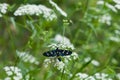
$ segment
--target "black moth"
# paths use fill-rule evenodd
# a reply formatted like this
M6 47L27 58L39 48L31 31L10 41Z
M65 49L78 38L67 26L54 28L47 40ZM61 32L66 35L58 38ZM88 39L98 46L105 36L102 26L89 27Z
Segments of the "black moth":
M60 56L65 56L73 54L72 53L72 51L68 50L64 50L56 48L55 50L48 51L42 54L47 57L57 57L60 62L61 60Z

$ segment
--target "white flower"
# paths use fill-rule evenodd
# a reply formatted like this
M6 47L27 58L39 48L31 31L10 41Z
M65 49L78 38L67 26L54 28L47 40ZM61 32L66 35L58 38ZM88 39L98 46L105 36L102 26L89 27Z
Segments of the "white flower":
M7 12L8 4L7 3L3 3L1 4L0 5L0 13L5 14Z
M76 60L78 58L78 54L74 52L72 52L72 54L67 56L63 56L63 60L65 64L66 62L66 65L69 61L73 60Z
M45 7L47 6L41 5L37 5L31 4L33 5L30 4L26 4L28 5L23 5L18 8L14 13L15 16L30 15L37 15L35 16L43 15L44 18L48 21L52 21L52 20L57 18L56 14L55 13L52 9Z
M30 80L30 75L28 73L25 77L25 80Z
M111 25L111 21L112 19L110 15L109 14L105 14L101 16L99 20L99 22L104 23L108 25Z
M116 42L120 42L120 38L113 36L112 37L111 35L110 40Z
M77 73L76 76L77 76L82 80L83 80L88 77L88 75L84 73Z
M44 62L44 66L47 67L49 67L47 66L51 63L51 59L45 59Z
M7 75L9 76L4 79L5 80L12 80L12 78L15 80L21 80L23 77L21 71L22 70L17 67L13 66L7 66L3 68L5 69L3 70L5 70Z
M111 80L113 79L109 78L109 75L104 73L97 73L93 76L97 79L102 80Z
M83 73L77 73L76 76L77 76L81 79L79 80L112 80L112 78L110 78L108 74L102 73L96 73L95 75L91 76L87 75L89 74Z
M2 14L0 12L0 17L2 17Z
M56 42L62 43L63 42L67 44L71 44L69 39L59 34L57 34L54 39Z
M56 8L56 10L60 13L62 14L60 15L64 15L62 16L67 17L67 14L59 7L58 6L56 3L51 0L49 0L49 3Z
M120 80L120 73L117 73L116 78L117 76L118 80Z
M101 64L96 60L92 60L91 63L96 66L99 66Z
M108 3L103 0L98 0L97 3L97 5L104 5L108 8L112 10L113 12L117 12L117 9L115 8L116 7Z
M93 59L91 62L94 66L99 66L100 64L98 61ZM84 60L86 63L90 61L91 59L91 57L86 57Z
M71 60L72 60L70 56L71 55L67 56L64 56L64 62L67 63Z
M120 0L113 0L116 4L120 4Z
M39 63L34 56L33 56L29 54L27 53L29 52L22 52L16 51L17 55L22 61L26 62L33 63L37 65L39 64Z
M62 58L62 61L60 61L56 58L58 57L56 56L52 58L46 59L44 61L44 66L47 67L48 67L48 64L53 63L54 63L54 67L55 67L62 72L65 65L66 64L70 61L72 60L76 60L78 58L78 54L74 52L71 53L73 54L66 56L58 56ZM71 49L75 49L74 48L73 44L71 44L70 40L67 38L58 34L57 34L53 40L55 40L53 41L55 42L50 45L47 46L50 47L54 49L58 48L59 50L59 48L64 50L65 48L65 50L69 48ZM63 72L66 73L66 71Z
M97 80L92 76L87 77L89 78L83 79L86 80Z
M89 62L91 59L91 57L88 57L84 58L85 63L86 62Z
M74 75L71 73L68 74L70 78L71 77Z
M6 77L4 80L12 80L10 77Z
M106 6L114 12L117 12L117 9L115 8L116 7L108 3L106 3Z
M73 53L69 56L73 58L73 60L74 60L78 59L78 54L75 52L71 52Z
M67 38L59 34L57 34L54 39L54 41L57 43L53 43L47 47L57 48L55 47L61 48L65 48L63 49L68 48L69 48L73 50L74 48L73 44L71 44L70 40Z
M104 3L104 1L102 0L98 0L97 3L97 5L103 5Z
M4 15L6 13L8 8L8 4L7 3L4 3L0 4L0 16L1 18L3 13Z
M118 9L120 9L120 4L116 4L115 7Z
M56 60L56 64L55 62L54 67L58 67L56 68L62 72L64 68L65 65L62 61Z
M112 0L116 3L115 6L117 9L120 9L120 1L118 0Z
M65 64L61 61L60 61L56 58L48 58L50 59L45 59L43 64L44 64L45 67L49 67L47 66L52 63L53 64L55 64L53 66L57 68L59 70L61 71L59 72L62 72L65 66ZM64 72L65 74L65 71Z
M120 35L120 30L115 30L115 33L119 35Z

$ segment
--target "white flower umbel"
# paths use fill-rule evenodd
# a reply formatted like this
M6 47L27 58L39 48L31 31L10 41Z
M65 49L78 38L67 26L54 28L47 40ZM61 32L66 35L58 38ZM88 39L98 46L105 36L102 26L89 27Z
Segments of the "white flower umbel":
M84 62L86 62L86 63L90 61L91 59L91 57L86 57L85 59L84 57Z
M2 17L2 14L0 12L0 17Z
M25 80L30 80L31 78L29 74L28 73L25 77Z
M83 80L97 80L92 76L90 76L85 79Z
M56 9L59 13L65 17L67 17L67 14L59 7L58 6L56 3L51 0L49 0L49 3L56 8Z
M120 10L120 0L112 0L116 3L115 6L118 10L119 8Z
M97 73L92 76L89 75L85 73L78 73L77 72L76 77L79 77L80 80L112 80L112 78L110 78L108 74L102 73Z
M118 9L120 9L120 4L116 4L115 7Z
M69 61L78 59L78 54L76 52L72 52L72 54L68 56L64 56L64 58L63 58L65 63L68 63Z
M44 62L44 66L47 67L48 67L49 64L52 63L51 59L45 59Z
M17 55L22 61L26 62L33 63L37 65L39 64L39 63L34 56L33 56L29 54L27 53L29 52L22 52L16 51Z
M117 12L117 11L116 7L108 3L106 3L106 6L114 12L118 13Z
M111 36L110 39L112 41L119 43L120 42L120 38L115 36Z
M69 48L73 50L74 48L73 44L72 44L68 38L63 36L59 34L57 34L54 39L54 42L56 42L51 44L47 47L50 47L54 49L57 47L59 48L63 48L64 49Z
M4 3L0 4L0 16L1 18L3 13L4 15L6 13L8 8L8 4L7 3Z
M109 14L105 14L101 16L99 20L100 23L104 23L108 25L111 25L111 21L112 19L110 15Z
M117 11L116 7L112 5L107 2L106 2L103 0L98 0L97 3L97 5L104 5L108 8L112 10L113 12L117 12Z
M116 76L118 80L120 80L120 73L117 73Z
M48 58L50 59L45 59L44 62L44 66L47 67L52 63L54 67L56 67L61 73L63 71L65 64L61 61L60 61L56 58ZM65 72L65 71L64 70L64 72Z
M112 80L109 76L108 74L102 73L96 73L94 76L96 80Z
M91 63L95 66L99 66L101 64L96 60L92 60Z
M79 80L83 80L88 77L88 74L84 73L77 73L76 76L77 76L81 79Z
M114 42L119 43L120 41L120 30L119 29L114 31L114 35L110 35L109 39Z
M48 21L52 21L52 20L57 18L56 14L55 13L52 9L45 7L47 6L41 5L27 4L28 5L23 5L18 8L14 13L15 16L30 15L34 15L38 16L43 15L44 18Z
M58 67L56 68L62 72L64 68L65 65L62 61L56 60L56 64L55 62L54 67Z
M71 58L72 56L75 61L78 57L78 54L75 52L74 51L71 55Z
M98 0L97 3L97 5L103 5L105 2L102 0Z
M11 66L7 66L5 67L4 68L4 69L6 73L6 74L9 76L4 79L5 80L22 80L23 76L22 77L21 69L17 68L19 67Z
M99 66L100 64L97 60L93 59L91 62L91 64L93 64L95 66ZM84 63L85 61L86 63L90 61L91 59L91 57L87 57L84 59Z
M113 0L116 4L120 4L120 0Z

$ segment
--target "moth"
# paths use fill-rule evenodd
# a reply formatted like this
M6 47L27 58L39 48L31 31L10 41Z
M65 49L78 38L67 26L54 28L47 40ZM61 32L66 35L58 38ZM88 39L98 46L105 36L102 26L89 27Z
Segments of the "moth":
M68 50L64 50L56 48L55 50L48 51L43 53L44 56L49 57L57 57L57 58L60 62L61 60L60 56L67 56L72 54L72 51Z

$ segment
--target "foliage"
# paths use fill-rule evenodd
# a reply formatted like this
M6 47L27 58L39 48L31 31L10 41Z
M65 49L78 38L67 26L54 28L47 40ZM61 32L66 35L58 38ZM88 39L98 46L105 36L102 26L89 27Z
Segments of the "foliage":
M120 80L120 62L119 64L120 58L120 44L119 46L120 40L120 4L119 0L72 0L66 1L68 0L58 0L54 1L50 0L46 1L40 0L15 0L17 1L11 0L1 0L0 7L0 79L11 80ZM58 47L66 50L70 50L73 52L72 55L66 56L60 56L63 61L58 61L57 57L46 57L42 54L47 51L56 49Z

